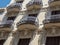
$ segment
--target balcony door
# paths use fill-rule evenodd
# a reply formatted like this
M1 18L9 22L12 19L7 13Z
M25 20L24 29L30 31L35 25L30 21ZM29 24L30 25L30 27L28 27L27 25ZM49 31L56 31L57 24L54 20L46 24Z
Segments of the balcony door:
M47 37L46 44L47 45L60 45L60 37Z
M25 39L20 39L18 43L18 45L29 45L30 39L31 38L27 38Z
M0 40L0 45L4 45L2 44L6 41L4 40Z

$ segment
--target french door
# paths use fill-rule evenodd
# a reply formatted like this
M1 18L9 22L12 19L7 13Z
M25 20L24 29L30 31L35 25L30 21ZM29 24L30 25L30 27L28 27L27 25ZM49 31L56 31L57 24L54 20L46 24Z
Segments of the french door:
M2 44L6 41L4 40L0 40L0 45L4 45Z
M31 38L27 38L25 39L20 39L18 43L18 45L29 45L30 39Z
M60 37L47 37L46 41L46 45L60 45Z

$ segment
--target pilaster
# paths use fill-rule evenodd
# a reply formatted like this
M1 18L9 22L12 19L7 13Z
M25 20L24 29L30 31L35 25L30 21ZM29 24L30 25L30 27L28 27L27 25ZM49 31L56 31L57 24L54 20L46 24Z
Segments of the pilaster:
M46 37L47 33L46 30L44 30L40 32L39 44L40 45L45 45L46 41Z
M48 8L41 8L41 9L37 17L39 21L39 29L43 29L41 28L44 27L44 23L43 22L46 18L46 16L48 12Z
M29 44L30 45L39 45L38 42L40 36L41 35L37 33L39 32L35 31L33 34L32 38Z
M9 35L7 39L3 45L17 45L17 44L19 40L19 31L18 33L16 24L13 24L13 30Z

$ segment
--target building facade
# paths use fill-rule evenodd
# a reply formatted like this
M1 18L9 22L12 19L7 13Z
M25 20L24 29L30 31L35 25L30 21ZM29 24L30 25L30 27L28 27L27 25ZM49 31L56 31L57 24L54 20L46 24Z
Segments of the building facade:
M0 45L60 45L60 0L14 0L16 1L9 6L4 9L0 9Z

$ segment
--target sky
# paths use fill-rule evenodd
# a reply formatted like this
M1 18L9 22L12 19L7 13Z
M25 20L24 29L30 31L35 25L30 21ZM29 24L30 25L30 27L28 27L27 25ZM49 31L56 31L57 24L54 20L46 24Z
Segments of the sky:
M11 1L12 0L0 0L0 8L5 8Z

